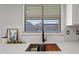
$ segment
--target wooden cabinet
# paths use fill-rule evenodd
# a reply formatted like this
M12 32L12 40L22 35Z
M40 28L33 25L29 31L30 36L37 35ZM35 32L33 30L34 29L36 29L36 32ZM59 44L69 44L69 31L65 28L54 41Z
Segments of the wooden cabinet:
M66 5L66 26L68 26L79 25L79 4L70 4Z

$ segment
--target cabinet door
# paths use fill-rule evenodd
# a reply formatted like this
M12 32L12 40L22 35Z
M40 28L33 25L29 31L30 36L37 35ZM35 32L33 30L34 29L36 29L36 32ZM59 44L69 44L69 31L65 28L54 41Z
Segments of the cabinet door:
M74 26L75 25L79 25L79 4L73 4L72 7L72 11L73 11L72 16L73 22L72 20Z
M67 4L66 7L66 26L68 26L72 25L72 4Z
M79 4L67 4L66 7L66 26L68 26L79 25Z

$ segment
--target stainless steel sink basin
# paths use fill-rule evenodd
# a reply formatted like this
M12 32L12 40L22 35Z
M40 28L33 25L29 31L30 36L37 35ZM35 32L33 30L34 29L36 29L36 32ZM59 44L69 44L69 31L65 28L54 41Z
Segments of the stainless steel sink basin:
M25 50L28 51L46 51L46 45L44 44L32 44Z

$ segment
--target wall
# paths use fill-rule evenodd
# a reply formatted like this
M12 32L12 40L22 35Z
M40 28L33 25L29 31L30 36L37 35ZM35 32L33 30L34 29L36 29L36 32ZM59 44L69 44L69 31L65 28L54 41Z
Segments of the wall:
M2 5L0 5L0 44L1 42L1 34L2 22Z
M0 30L1 34L0 32L1 39L0 40L4 40L4 39L1 38L2 37L5 36L6 34L6 29L9 28L18 28L19 30L19 39L23 41L30 42L41 42L42 41L41 34L36 34L30 33L32 34L24 33L23 32L23 23L24 25L23 20L23 5L19 5L21 4L17 5L0 5ZM45 36L47 36L47 41L49 42L53 42L53 40L64 40L64 39L68 40L66 39L71 40L75 40L76 37L78 40L78 36L75 35L74 37L74 33L76 33L72 31L74 31L74 27L73 29L70 27L65 27L65 21L66 18L65 17L66 15L65 10L66 12L65 5L63 5L62 8L64 7L65 8L61 10L64 12L61 13L62 17L62 20L65 20L64 21L62 21L62 27L61 25L63 32L62 30L62 33L55 34L57 33L51 34L49 33L48 35L46 32ZM65 39L64 36L65 31L63 30L65 30L68 29L71 31L71 35L66 35L65 33Z
M1 23L0 27L2 27L0 29L1 33L1 37L6 36L6 29L9 28L18 28L19 29L19 33L21 33L22 29L22 27L23 23L22 25L23 21L22 23L23 16L22 18L23 14L23 6L21 5L12 5L6 4L8 5L4 4L2 5L0 5L2 7L1 10L1 16L0 23L1 21L0 25ZM21 35L19 35L20 37L18 38L21 38ZM2 40L3 40L3 39L2 38Z

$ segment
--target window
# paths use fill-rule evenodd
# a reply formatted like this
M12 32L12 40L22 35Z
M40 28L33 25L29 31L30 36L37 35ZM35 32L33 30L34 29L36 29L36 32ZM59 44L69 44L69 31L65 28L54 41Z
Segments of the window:
M49 4L45 5L35 4L27 4L29 5L25 5L24 12L24 31L30 33L38 33L42 32L42 22L44 23L44 31L47 33L56 33L61 32L61 5L59 4ZM42 21L42 20L43 20L44 21Z

